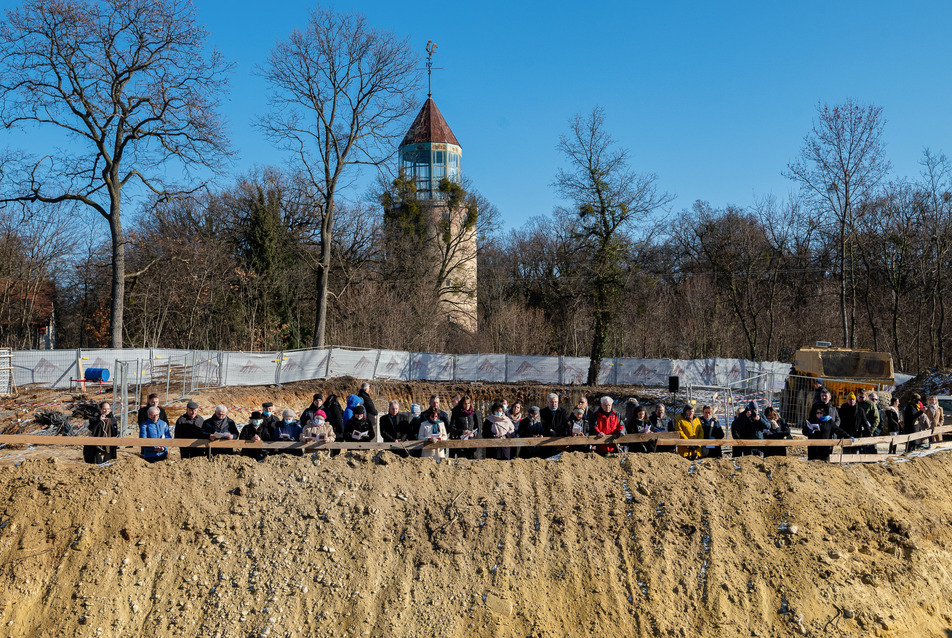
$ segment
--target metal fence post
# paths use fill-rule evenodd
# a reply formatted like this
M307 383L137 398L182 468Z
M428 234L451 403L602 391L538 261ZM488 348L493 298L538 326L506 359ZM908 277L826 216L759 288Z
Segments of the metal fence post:
M509 355L508 353L504 355L504 374L505 382L508 383L509 381Z
M330 371L331 361L333 350L333 346L327 346L327 357L326 362L325 373L324 377L326 379L330 378Z
M275 373L275 383L279 388L281 385L281 373L283 365L284 357L284 352L282 351L277 353L277 363Z
M371 379L376 380L377 376L377 372L382 352L378 348Z

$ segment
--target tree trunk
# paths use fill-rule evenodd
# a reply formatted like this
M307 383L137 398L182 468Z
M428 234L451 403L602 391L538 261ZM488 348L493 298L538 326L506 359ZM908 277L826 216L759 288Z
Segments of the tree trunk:
M843 347L850 348L850 339L848 319L847 296L847 285L846 254L845 221L841 222L839 243L840 261L840 296L841 314L843 337Z
M111 233L112 253L111 310L111 348L122 348L123 339L124 291L125 273L124 248L125 248L120 216L120 208L118 200L118 195L114 195L110 208L109 224Z
M313 347L323 347L325 344L325 337L327 310L328 282L329 264L326 264L322 258L318 266L316 287L317 288L315 332L313 342Z
M590 358L590 365L587 380L587 385L594 386L598 384L598 378L602 361L604 354L606 337L609 323L608 312L602 308L595 309L594 315L593 336L592 348ZM602 297L601 293L597 293L598 297Z
M313 347L323 347L325 343L325 338L327 318L327 303L329 284L329 274L331 262L331 253L334 213L334 194L329 194L326 198L324 204L324 214L321 222L320 245L320 253L317 273L316 308L315 331L313 341ZM331 187L327 190L332 192Z

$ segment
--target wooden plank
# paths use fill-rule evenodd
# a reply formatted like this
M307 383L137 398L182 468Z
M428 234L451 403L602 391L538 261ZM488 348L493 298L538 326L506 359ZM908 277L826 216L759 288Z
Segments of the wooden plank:
M688 447L713 446L770 448L852 447L882 443L900 445L952 431L952 426L943 426L934 430L892 437L874 437L855 439L768 439L682 439L675 433L633 434L614 437L536 437L530 438L450 440L433 442L415 441L396 443L363 442L359 443L340 442L330 443L225 441L210 441L206 439L159 439L49 436L45 435L0 435L0 444L45 445L61 445L74 446L91 445L125 447L229 448L234 449L302 450L335 449L370 450L452 449L502 448L507 447L575 447L580 446L656 442L659 447L683 446Z

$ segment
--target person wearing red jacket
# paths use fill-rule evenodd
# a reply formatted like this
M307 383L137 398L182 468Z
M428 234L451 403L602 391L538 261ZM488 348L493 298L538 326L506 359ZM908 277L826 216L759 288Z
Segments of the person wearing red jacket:
M600 408L595 414L594 421L592 425L595 438L602 438L608 436L620 436L624 433L619 416L613 407L613 399L608 396L603 396L600 401ZM618 447L613 444L608 445L595 445L595 451L601 454L618 451Z

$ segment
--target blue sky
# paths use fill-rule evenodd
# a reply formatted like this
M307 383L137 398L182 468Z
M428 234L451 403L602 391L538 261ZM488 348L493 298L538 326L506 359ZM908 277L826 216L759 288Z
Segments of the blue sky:
M500 209L506 227L517 228L530 216L547 214L559 203L550 184L563 161L554 148L571 115L602 105L609 130L629 150L636 170L658 173L660 187L678 197L671 206L676 212L703 198L716 206L749 204L758 196L770 193L783 197L794 186L780 174L794 157L811 125L818 100L836 104L848 98L884 107L887 149L896 176L915 176L923 147L952 154L952 1L934 0L902 3L871 0L777 2L610 2L560 3L483 1L476 3L384 2L328 2L339 11L362 11L373 25L409 38L421 53L428 39L438 43L433 84L434 98L463 147L463 169L478 189ZM239 153L234 172L243 173L255 164L281 164L282 158L250 123L266 109L264 82L251 73L277 41L305 22L310 2L262 2L196 0L199 21L208 26L213 44L236 63L231 95L224 108ZM2 0L4 9L18 4Z

